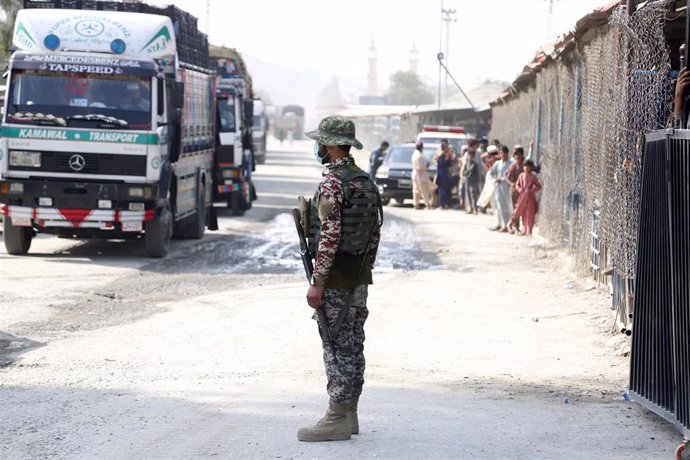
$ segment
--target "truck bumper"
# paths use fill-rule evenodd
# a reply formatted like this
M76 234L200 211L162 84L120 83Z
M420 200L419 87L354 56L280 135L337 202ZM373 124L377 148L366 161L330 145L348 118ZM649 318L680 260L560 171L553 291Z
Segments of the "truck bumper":
M243 176L241 167L219 164L214 175L213 192L213 201L227 201L236 193L242 193L244 185L246 181Z
M157 186L153 185L72 182L53 182L5 179L0 181L0 213L11 220L12 225L45 229L54 228L114 230L125 233L138 232L143 231L143 222L153 220L156 208Z

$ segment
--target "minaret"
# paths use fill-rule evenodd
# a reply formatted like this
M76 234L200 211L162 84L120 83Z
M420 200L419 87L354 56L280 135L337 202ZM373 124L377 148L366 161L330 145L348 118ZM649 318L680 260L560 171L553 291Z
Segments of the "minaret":
M416 43L413 43L413 47L410 51L409 57L410 71L416 74L417 74L418 64L418 53L416 47Z
M374 39L372 38L370 47L369 48L369 62L368 85L368 89L369 95L375 95L377 92L377 82L376 65L377 67L376 49L374 43Z

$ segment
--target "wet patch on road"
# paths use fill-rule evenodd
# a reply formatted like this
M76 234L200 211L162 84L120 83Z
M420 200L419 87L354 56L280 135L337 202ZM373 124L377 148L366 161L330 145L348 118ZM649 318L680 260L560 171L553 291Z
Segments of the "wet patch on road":
M14 335L6 333L0 331L0 368L5 367L12 363L22 354L30 350L44 345L45 344L23 337L18 337Z
M280 213L268 222L262 231L250 236L240 235L232 235L212 239L208 238L197 245L185 249L160 262L143 268L163 273L243 274L302 274L302 265L299 253L299 246L292 216L287 213ZM404 219L386 216L382 233L382 242L379 248L376 265L376 272L386 272L424 270L441 267L441 263L436 253L424 248L413 223Z

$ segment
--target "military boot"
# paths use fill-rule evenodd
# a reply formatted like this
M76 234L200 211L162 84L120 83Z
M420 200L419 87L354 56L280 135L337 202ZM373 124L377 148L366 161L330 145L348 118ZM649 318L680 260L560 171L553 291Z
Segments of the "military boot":
M351 439L351 431L348 423L347 410L348 406L330 400L328 409L324 417L317 422L315 426L300 428L297 434L298 440L311 442L347 440Z
M351 434L359 434L359 428L357 411L359 395L351 398L351 403L347 407L347 412L346 412L348 424L350 428Z

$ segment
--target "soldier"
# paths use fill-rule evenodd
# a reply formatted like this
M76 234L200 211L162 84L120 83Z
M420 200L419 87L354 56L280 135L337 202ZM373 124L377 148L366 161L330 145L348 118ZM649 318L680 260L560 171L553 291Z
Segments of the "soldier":
M311 202L308 240L311 252L316 255L312 282L307 293L307 302L313 309L324 308L334 345L323 344L323 354L327 379L327 390L330 400L326 415L313 426L299 429L297 436L300 441L329 441L350 439L352 434L359 434L357 411L358 403L364 381L365 360L363 351L364 325L368 315L367 302L368 284L372 284L372 271L377 253L383 216L380 197L376 186L368 174L356 166L349 152L351 147L362 149L362 145L355 137L355 127L352 121L336 116L328 116L321 121L317 130L304 134L315 141L314 154L317 160L327 168Z

